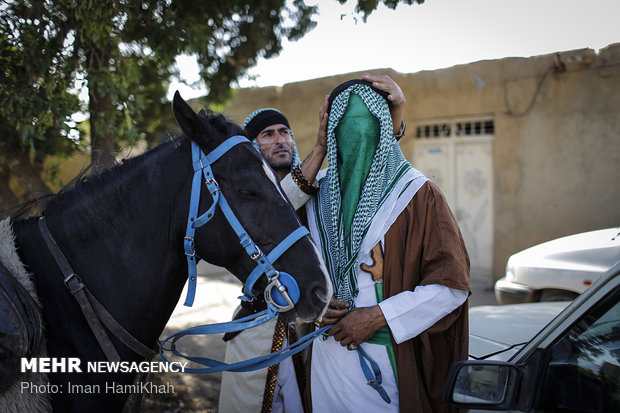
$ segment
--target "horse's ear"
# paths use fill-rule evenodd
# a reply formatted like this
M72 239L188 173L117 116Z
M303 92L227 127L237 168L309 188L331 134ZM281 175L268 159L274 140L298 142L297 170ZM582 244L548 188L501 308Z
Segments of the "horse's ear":
M200 123L199 117L184 99L183 99L178 91L176 91L173 98L173 112L179 126L186 135L191 138L196 137Z

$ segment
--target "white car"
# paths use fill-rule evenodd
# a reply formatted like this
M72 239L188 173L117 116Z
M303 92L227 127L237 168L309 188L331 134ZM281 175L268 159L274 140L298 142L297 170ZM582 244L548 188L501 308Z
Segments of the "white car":
M615 227L572 235L543 243L521 251L511 256L507 263L505 276L496 282L494 288L496 299L500 304L510 304L527 302L572 300L587 289L602 274L620 259L620 227Z
M488 360L472 360L456 362L451 368L443 393L444 402L451 406L479 411L568 412L620 412L620 262L617 263L554 318L552 305L562 306L567 303L520 304L509 306L497 306L498 312L489 311L484 317L470 316L470 333L498 346L498 350L479 348L475 339L470 340L470 352L486 353ZM535 312L524 318L528 313L519 310L540 308L538 323L545 326L528 341L527 325L533 326ZM514 325L523 331L523 335L517 332L511 337L510 327ZM496 331L496 326L504 324L503 333Z

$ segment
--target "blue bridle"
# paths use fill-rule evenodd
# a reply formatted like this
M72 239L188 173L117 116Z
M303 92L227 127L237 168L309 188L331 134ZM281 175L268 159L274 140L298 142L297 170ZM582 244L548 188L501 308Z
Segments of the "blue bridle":
M230 149L241 143L249 143L246 137L237 135L229 138L207 155L192 140L192 160L194 172L186 233L184 239L184 248L188 264L188 287L185 305L192 306L195 297L197 272L196 266L199 258L195 251L194 237L196 229L205 224L214 216L215 208L219 206L249 257L256 262L256 267L249 275L243 288L244 295L239 298L245 301L252 301L256 299L256 292L252 287L262 274L267 275L269 282L264 292L267 309L247 317L229 322L197 326L172 334L160 343L160 353L162 360L166 361L164 344L170 342L171 346L170 351L179 356L203 365L214 366L207 369L185 369L188 373L207 373L224 370L239 371L253 370L273 364L302 350L315 338L329 328L325 327L301 339L293 345L276 353L232 365L200 357L186 356L177 350L175 344L180 338L189 335L214 334L241 331L264 323L276 317L278 313L291 310L300 298L300 291L296 281L290 274L276 271L272 264L297 241L309 233L305 227L297 228L275 247L269 254L265 255L247 233L232 210L214 177L211 165ZM205 184L213 199L213 204L206 212L198 216L201 187L201 180L204 175Z
M205 368L185 368L184 373L203 374L224 371L243 372L252 371L273 365L303 350L316 338L329 330L330 325L319 328L279 351L240 362L230 364L203 357L186 355L177 350L175 342L188 335L199 335L235 332L260 325L276 317L278 313L291 310L300 298L300 291L294 278L287 273L276 271L272 264L290 247L309 232L305 227L299 227L290 234L266 256L262 252L245 230L230 207L213 174L211 165L230 149L240 143L250 143L245 137L238 135L229 138L207 155L192 140L192 160L194 171L187 228L184 240L184 247L188 265L188 290L184 305L192 307L195 295L197 271L196 267L198 258L194 248L194 240L195 230L208 222L214 215L215 209L218 205L238 237L247 254L256 262L256 266L246 280L240 300L251 301L257 299L253 286L263 273L268 277L269 283L265 289L264 294L267 309L244 318L228 322L197 326L172 334L160 343L160 355L163 361L168 361L164 354L164 345L170 341L170 351L175 355L207 367ZM359 345L357 349L362 369L369 385L375 389L387 403L391 402L381 384L381 373L377 364ZM213 199L213 204L205 213L198 217L202 175L205 179L205 184Z
M192 306L196 290L197 271L196 266L199 258L196 254L194 246L194 237L196 229L204 225L212 219L215 213L215 208L219 206L224 215L239 239L241 244L250 258L256 262L256 266L247 279L243 289L244 294L240 299L247 301L252 301L256 299L256 293L253 287L255 283L262 274L266 275L269 281L264 293L268 309L263 313L271 315L270 319L279 312L285 312L291 310L300 298L300 292L297 283L290 274L275 270L272 263L276 261L284 252L300 239L309 233L305 227L299 227L290 234L282 241L266 256L262 252L246 231L233 212L213 175L212 165L229 150L238 144L250 142L243 136L237 135L229 138L206 156L196 143L192 141L192 160L194 172L186 232L184 239L184 248L188 265L188 286L185 306ZM213 199L213 203L209 209L199 217L198 213L201 190L201 179L204 175L205 184ZM257 317L264 315L259 313Z

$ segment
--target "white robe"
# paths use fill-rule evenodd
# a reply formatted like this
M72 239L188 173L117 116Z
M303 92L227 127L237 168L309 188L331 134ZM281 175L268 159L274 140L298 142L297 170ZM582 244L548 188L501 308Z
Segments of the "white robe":
M383 386L391 400L389 405L382 399L378 392L369 386L361 368L357 351L349 351L333 338L329 337L326 341L319 337L313 342L311 369L312 406L314 412L399 412L398 399L398 390L386 347L382 345L365 343L361 345L366 352L380 366ZM404 341L416 336L462 304L468 297L468 291L452 289L444 286L433 284L417 287L413 292L406 291L389 298L379 304L388 323L389 328L397 343ZM359 293L354 307L372 306L377 304L374 282L368 273L358 271ZM362 262L371 263L369 255ZM433 311L424 311L426 307Z
M311 381L312 407L314 412L398 412L398 390L386 347L382 345L365 343L361 345L366 352L380 367L382 378L382 385L391 400L390 404L386 403L375 389L369 386L361 368L357 351L349 351L333 338L317 338L313 344L311 366ZM435 284L416 287L414 291L404 291L379 303L391 333L397 343L413 338L461 305L468 297L468 291L458 290ZM355 301L355 307L361 307L377 305L376 291L371 275L359 269L359 264L364 263L371 265L370 251L379 241L383 241L385 234L427 179L416 170L412 169L400 180L391 194L378 211L362 243L357 261L359 293ZM305 204L308 211L308 226L314 241L320 243L313 204Z

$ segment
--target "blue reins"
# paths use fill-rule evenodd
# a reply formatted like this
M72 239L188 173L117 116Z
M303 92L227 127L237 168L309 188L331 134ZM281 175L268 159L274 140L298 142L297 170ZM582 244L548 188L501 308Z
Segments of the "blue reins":
M300 352L310 345L312 341L328 331L333 325L323 326L308 334L278 351L264 355L234 363L227 363L200 356L193 356L182 353L176 347L176 342L187 335L204 335L231 332L261 324L265 321L255 323L254 315L239 319L229 322L198 326L187 329L171 335L160 343L160 356L164 362L170 362L163 353L165 344L170 341L170 348L165 351L171 351L174 355L206 367L202 368L184 368L182 372L193 374L206 374L224 371L237 372L247 372L265 368L278 363ZM358 353L361 368L369 386L378 392L381 398L387 403L391 403L390 399L382 385L382 375L378 364L360 346L355 349ZM246 326L242 328L236 328L240 325Z
M176 347L176 342L185 336L191 335L213 334L239 330L230 329L231 322L199 326L193 327L170 336L160 343L160 354L163 361L169 362L162 353L164 345L170 340L170 348L166 350L171 352L177 356L203 366L206 368L184 368L183 372L194 374L206 374L224 371L239 372L246 372L261 369L276 364L289 357L303 350L311 344L314 339L318 337L332 327L331 325L322 327L304 336L295 342L290 344L279 351L234 363L227 363L200 356L193 356L187 355L179 351ZM234 321L244 322L252 316Z

